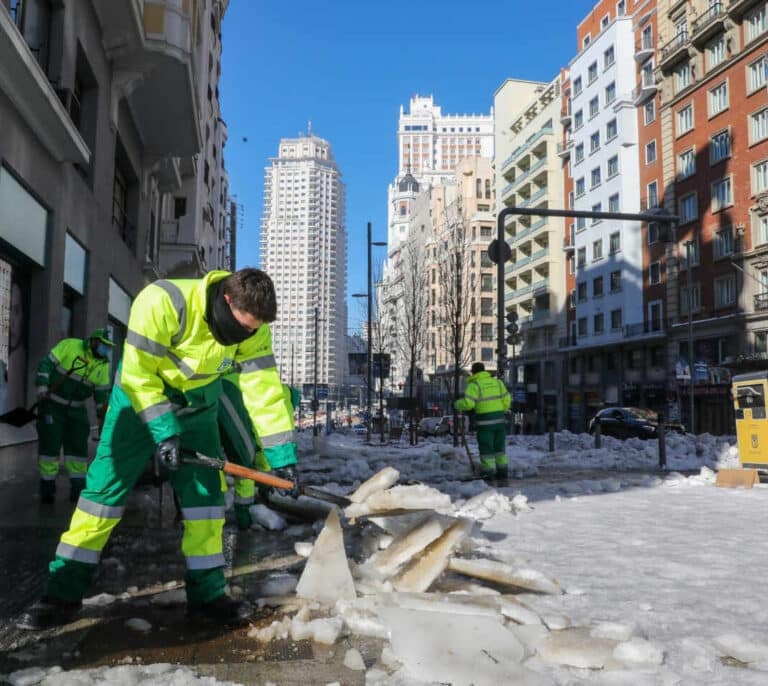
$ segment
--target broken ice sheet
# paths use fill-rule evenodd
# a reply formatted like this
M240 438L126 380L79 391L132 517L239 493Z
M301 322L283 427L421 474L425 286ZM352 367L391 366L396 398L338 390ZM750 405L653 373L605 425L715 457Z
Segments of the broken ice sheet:
M357 571L361 576L383 579L388 578L397 572L399 568L420 552L428 545L441 536L447 527L438 517L433 516L419 523L408 531L395 538L387 548L374 554L364 563L358 566Z
M354 503L362 503L372 495L377 492L386 490L396 484L400 475L399 471L389 466L387 466L372 477L367 480L358 487L355 492L348 497Z
M396 590L406 592L420 592L428 590L431 585L447 567L449 559L463 538L467 536L472 527L472 520L460 520L451 526L425 549L422 555L415 560L393 580L393 585Z
M372 494L362 503L354 503L345 509L345 515L351 519L377 513L385 513L390 511L431 509L436 510L449 510L451 506L450 496L438 490L422 484L397 486L384 491L379 491Z
M619 642L610 639L590 636L589 628L580 627L550 632L540 643L536 648L541 659L554 664L586 669L620 669L624 666L613 656L613 652Z
M525 649L512 632L506 629L498 617L415 610L391 607L381 609L381 616L389 627L393 654L411 677L425 681L450 683L454 686L496 686L500 684L514 684L518 686L548 686L555 683L546 676L532 672L519 663L526 657Z
M452 571L500 585L545 594L562 594L562 590L556 581L548 578L536 570L528 569L515 569L504 563L487 559L474 559L454 558L449 561L448 568Z
M356 592L344 547L343 534L337 511L333 509L327 517L325 526L319 535L305 566L295 591L299 597L315 600L327 605L333 605L339 598L355 598Z

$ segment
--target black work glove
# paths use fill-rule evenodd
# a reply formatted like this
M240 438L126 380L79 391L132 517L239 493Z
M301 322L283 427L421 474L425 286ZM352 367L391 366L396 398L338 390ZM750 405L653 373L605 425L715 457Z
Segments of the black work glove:
M169 471L176 471L180 467L181 461L180 438L176 435L163 440L157 444L155 452L155 473L158 477L164 475Z
M289 496L295 499L300 495L300 491L299 476L297 471L295 465L289 465L273 470L272 474L280 478L292 481L295 486L291 489L275 489L278 494L285 496Z

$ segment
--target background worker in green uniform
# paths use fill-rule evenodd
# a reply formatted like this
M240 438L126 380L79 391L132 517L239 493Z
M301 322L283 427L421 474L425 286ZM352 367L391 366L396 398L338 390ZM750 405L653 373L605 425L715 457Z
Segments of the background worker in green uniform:
M234 375L228 375L222 379L222 394L219 402L218 419L222 445L227 459L233 463L263 471L270 471L272 468L261 446L239 389L234 381ZM249 529L252 523L250 509L255 502L256 485L253 480L242 478L234 478L234 512L238 528L242 530ZM300 394L298 390L284 384L282 388L294 411L300 400ZM282 472L288 479L295 480L291 465L285 465Z
M508 474L508 459L505 452L506 431L505 413L510 409L511 401L509 393L503 381L490 375L482 362L475 362L472 367L463 398L457 399L454 404L456 409L465 412L475 410L475 422L480 460L482 478L506 478Z
M221 454L217 417L222 377L236 369L234 379L269 460L280 476L295 474L296 451L292 409L286 400L273 355L269 323L276 318L277 307L273 283L266 273L256 269L245 269L232 273L214 270L201 279L161 280L147 286L137 296L131 308L123 357L113 389L99 445L68 530L61 537L42 596L17 622L18 628L37 630L69 622L79 610L109 536L122 517L127 497L153 455L166 470L181 507L184 527L181 545L187 564L185 583L189 616L225 624L241 622L251 614L250 604L232 599L226 594L222 533L224 522L223 474L218 470L182 462L182 451L197 451L214 457Z
M61 340L38 365L36 380L38 400L38 414L37 427L39 443L38 465L40 477L39 490L41 504L54 503L60 452L63 448L65 465L70 481L69 502L76 502L84 485L88 462L88 442L90 427L86 404L88 398L93 396L100 425L103 420L109 393L109 353L113 344L106 328L98 328L87 339L69 338Z

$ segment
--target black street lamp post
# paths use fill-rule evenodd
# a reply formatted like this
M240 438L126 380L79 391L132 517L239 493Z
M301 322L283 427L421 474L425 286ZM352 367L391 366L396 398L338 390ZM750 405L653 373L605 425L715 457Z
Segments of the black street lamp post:
M367 293L352 293L352 297L358 298L367 297L367 363L366 367L367 377L367 401L366 408L368 415L368 420L366 423L366 440L369 444L371 440L372 404L372 349L371 345L372 331L372 246L386 246L387 242L376 242L372 241L372 225L370 221L367 224Z

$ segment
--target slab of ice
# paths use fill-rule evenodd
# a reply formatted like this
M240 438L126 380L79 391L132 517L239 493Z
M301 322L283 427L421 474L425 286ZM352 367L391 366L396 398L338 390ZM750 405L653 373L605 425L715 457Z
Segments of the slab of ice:
M392 649L397 660L401 662L410 677L432 683L443 682L458 686L494 686L513 683L517 686L543 686L555 683L546 676L532 672L519 663L527 655L520 641L501 624L498 617L463 615L458 616L451 613L423 611L392 607L382 609L382 616L390 628Z
M346 651L343 662L344 666L353 671L361 671L365 670L365 664L362 656L360 652L353 648L351 648Z
M377 492L386 490L396 484L400 476L400 472L392 467L388 466L361 484L348 498L354 503L362 503L372 495Z
M111 605L116 601L116 597L114 595L107 593L103 593L83 599L83 605L97 607L105 607Z
M252 522L259 525L268 530L276 531L285 529L288 526L286 520L276 512L262 504L254 504L249 509Z
M248 637L253 638L261 642L269 642L275 639L287 639L290 633L292 626L292 621L290 617L285 617L280 621L273 621L269 626L263 627L254 627L248 631Z
M521 568L515 569L504 563L487 559L474 559L454 558L449 561L448 569L472 577L502 585L533 592L549 594L561 594L562 590L556 581L552 580L535 570Z
M308 558L311 553L314 545L310 542L302 541L298 541L294 543L294 549L297 554L302 557Z
M451 506L451 500L449 495L423 484L395 486L385 491L379 491L372 494L362 503L354 503L345 509L345 515L350 519L380 512L384 513L395 510L440 509L448 510Z
M339 598L356 598L355 588L344 547L343 534L337 511L333 509L328 515L325 526L318 537L297 585L296 592L299 597L315 600L327 605L334 605Z
M363 564L358 567L358 571L362 577L371 577L383 579L388 578L397 572L399 568L423 550L431 543L442 535L446 527L440 519L435 516L424 520L408 531L395 538L387 548L374 554Z
M556 664L585 669L620 669L623 665L613 657L613 652L618 643L610 639L590 636L587 628L580 627L550 632L540 643L537 650L539 655L544 661Z
M175 590L163 592L152 596L150 600L151 604L158 606L165 607L182 604L186 602L186 591L183 589L175 589Z
M618 641L627 641L632 637L636 630L635 624L627 624L612 622L602 622L592 628L590 632L591 636L596 637L607 638Z
M451 556L462 539L467 536L472 527L472 520L460 520L448 528L441 536L430 544L424 551L422 555L413 562L393 580L393 586L396 590L404 592L422 592L428 590L431 585L447 567Z
M522 602L513 596L504 596L499 598L499 608L502 614L509 619L518 624L525 625L538 625L542 624L542 620L538 614Z
M510 500L495 489L489 489L467 500L457 511L458 516L480 520L488 519L500 512L512 513L513 509Z

